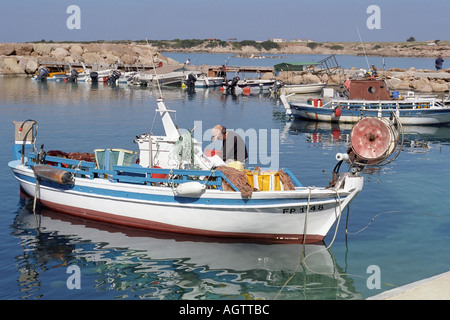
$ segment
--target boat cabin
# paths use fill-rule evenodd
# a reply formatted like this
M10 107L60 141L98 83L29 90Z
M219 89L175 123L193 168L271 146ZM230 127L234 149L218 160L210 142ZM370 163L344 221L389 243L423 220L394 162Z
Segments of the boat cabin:
M390 95L385 82L383 80L369 79L362 80L350 80L348 85L346 82L346 86L349 92L349 100L390 100Z

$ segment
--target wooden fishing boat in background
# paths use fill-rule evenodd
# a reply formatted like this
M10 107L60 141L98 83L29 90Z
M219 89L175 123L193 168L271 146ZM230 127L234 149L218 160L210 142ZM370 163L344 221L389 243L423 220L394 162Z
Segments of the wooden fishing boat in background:
M322 99L311 99L306 102L288 101L288 96L284 95L280 96L288 116L298 118L311 120L332 122L355 123L359 121L361 117L391 117L394 111L403 125L433 125L446 123L450 123L450 101L447 101L433 97L400 97L397 92L390 93L384 80L372 79L364 79L362 80L352 80L347 82L348 94L346 91L347 96L335 97L334 90L328 87Z

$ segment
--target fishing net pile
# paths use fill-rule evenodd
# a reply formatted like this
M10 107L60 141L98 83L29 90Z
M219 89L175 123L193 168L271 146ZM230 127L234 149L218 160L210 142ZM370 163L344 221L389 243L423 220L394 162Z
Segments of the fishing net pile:
M94 162L95 160L95 155L92 153L72 152L67 153L59 150L51 150L47 152L47 155L52 156L65 158L70 159L83 161Z
M169 154L170 159L174 160L179 167L183 163L188 163L194 166L194 145L192 137L192 133L189 131L179 137L179 138L175 144L173 150L170 155Z
M221 171L234 186L238 188L241 193L243 197L251 197L253 192L258 191L258 189L253 187L249 182L247 172L249 171L242 170L238 170L232 167L224 166L220 166L215 169ZM296 190L288 174L286 174L281 168L274 174L278 175L283 185L283 190ZM226 181L223 181L223 189L226 191L235 191ZM255 170L258 171L258 169Z
M295 190L295 187L290 178L288 174L283 171L283 169L279 169L278 172L280 179L283 184L284 190Z
M215 170L223 172L230 182L239 189L243 197L251 197L254 190L252 186L248 183L246 172L238 170L234 168L226 166L219 166ZM223 189L226 191L235 191L226 181L223 181Z

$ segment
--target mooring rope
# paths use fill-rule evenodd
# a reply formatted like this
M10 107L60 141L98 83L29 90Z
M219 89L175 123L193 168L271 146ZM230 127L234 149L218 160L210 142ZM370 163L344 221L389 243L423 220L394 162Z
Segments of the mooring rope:
M307 269L313 273L318 274L334 274L332 273L324 273L316 272L310 269L306 263L306 261L310 256L314 254L322 251L327 250L332 246L336 238L342 214L341 199L339 193L337 189L335 190L337 197L339 205L339 213L338 220L332 240L328 246L317 251L315 251L305 256L306 243L307 221L309 211L311 191L311 188L308 187L309 192L308 197L308 201L306 213L305 218L304 235L303 239L302 250L299 262L296 267L293 273L289 278L284 284L277 294L274 299L276 300L281 293L288 284L294 277L302 264L304 264Z
M36 229L39 235L39 225L36 213L36 204L37 200L38 192L40 192L40 183L38 177L36 180L35 189L35 193L33 201L33 214L35 219Z
M308 197L307 208L305 216L304 226L303 237L302 249L299 262L298 263L293 273L287 280L279 291L274 298L276 300L281 293L291 280L293 279L301 265L303 264L303 258L305 254L307 232L307 229L308 217L310 205L311 189L312 188L308 187Z

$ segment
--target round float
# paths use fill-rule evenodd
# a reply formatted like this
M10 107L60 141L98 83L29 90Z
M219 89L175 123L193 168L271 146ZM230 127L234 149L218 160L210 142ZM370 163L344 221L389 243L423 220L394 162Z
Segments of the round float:
M351 140L352 148L356 155L361 158L367 160L378 160L389 156L393 139L391 134L392 132L386 123L380 119L376 118L364 118L357 123L353 128L351 134Z

